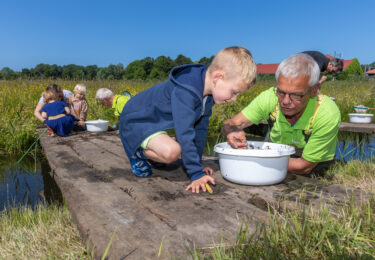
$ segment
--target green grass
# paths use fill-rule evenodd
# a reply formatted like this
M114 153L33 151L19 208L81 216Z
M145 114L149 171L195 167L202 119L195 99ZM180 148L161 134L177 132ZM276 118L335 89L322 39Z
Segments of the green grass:
M24 80L16 80L12 81L0 81L0 112L2 116L0 118L0 153L13 154L20 154L32 144L36 137L35 127L41 123L32 115L41 94L50 83L56 83L64 89L72 90L77 82L76 81ZM370 107L375 107L375 99L373 99L375 92L375 85L368 81L330 81L323 84L321 91L325 94L336 98L336 102L340 109L343 121L348 121L348 113L354 112L352 106L360 104ZM89 105L88 120L100 118L110 120L111 123L115 123L116 119L109 109L102 106L95 100L95 94L97 89L101 87L109 88L116 93L120 93L124 90L128 90L133 95L134 95L154 85L159 82L147 81L87 81L81 82L87 85L89 91L87 97ZM241 111L257 95L268 88L275 85L275 80L264 80L258 82L252 89L241 95L236 102L218 106L214 106L212 115L210 119L209 131L209 135L213 136L217 136L220 132L221 127L224 121Z
M209 248L201 249L197 248L191 252L192 259L307 259L374 259L375 255L375 198L360 205L353 200L345 206L339 205L330 208L326 205L322 204L316 208L300 203L298 210L286 211L282 214L269 214L268 224L258 225L255 233L248 233L246 223L237 235L237 239L235 244L229 245L223 242Z
M67 208L50 205L47 207L39 206L33 210L27 207L15 208L0 212L0 259L93 259L93 255L90 253L90 248L84 246Z

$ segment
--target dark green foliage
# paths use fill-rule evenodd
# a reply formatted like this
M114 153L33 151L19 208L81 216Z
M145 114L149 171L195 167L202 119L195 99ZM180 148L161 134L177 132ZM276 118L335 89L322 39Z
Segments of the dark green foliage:
M11 80L11 79L15 79L16 77L16 73L8 67L4 67L0 72L0 79Z
M162 79L167 78L168 75L170 71L174 66L175 65L173 61L170 57L163 56L159 56L154 62L153 69L151 70L150 77L152 79Z
M112 64L107 67L102 67L100 68L96 65L83 66L72 64L61 66L55 64L51 65L41 63L30 69L23 68L21 72L14 71L7 67L4 67L0 72L0 79L9 80L20 78L25 79L54 79L77 80L119 80L123 79L130 80L162 80L167 79L169 72L173 67L185 64L201 63L208 66L211 63L214 56L201 58L198 62L193 62L189 57L179 54L175 60L165 56L160 56L155 59L149 57L131 62L126 68L120 63L116 65Z
M139 79L143 80L146 79L147 73L146 75L146 71L145 71L141 60L136 60L131 63L126 67L123 78L129 80Z
M214 56L209 57L211 58L204 57L199 60L198 63L203 64L207 66L209 66L211 63L214 57Z
M191 64L193 63L191 59L187 57L185 57L185 56L181 54L179 55L178 56L174 61L176 67L177 66L185 64Z
M353 60L344 71L348 76L351 75L357 75L362 76L364 73L362 68L357 58L354 58Z

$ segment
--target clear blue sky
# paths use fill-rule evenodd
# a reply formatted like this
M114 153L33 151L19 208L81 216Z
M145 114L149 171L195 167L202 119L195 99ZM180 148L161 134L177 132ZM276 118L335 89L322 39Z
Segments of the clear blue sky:
M375 34L374 30L375 12L375 0L369 0L295 1L215 0L200 0L178 1L150 0L116 1L108 0L98 1L90 0L37 1L1 0L0 7L1 38L0 43L0 68L7 66L14 70L34 67L40 63L64 65L68 64L105 66L122 63L126 66L131 61L149 56L155 58L162 55L169 56L174 59L179 53L189 57L194 61L213 55L222 48L235 45L244 46L251 51L257 63L277 63L291 54L306 50L318 50L326 54L332 54L336 51L342 53L344 59L358 58L361 64L367 64L375 61Z

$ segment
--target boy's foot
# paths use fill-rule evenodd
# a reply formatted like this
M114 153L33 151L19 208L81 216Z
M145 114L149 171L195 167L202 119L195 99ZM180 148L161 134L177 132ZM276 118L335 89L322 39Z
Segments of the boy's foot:
M148 177L152 175L152 171L151 167L147 161L147 157L143 154L143 149L139 148L136 152L130 159L131 168L134 174L139 177Z
M144 149L142 148L138 148L135 153L135 156L140 159L145 160L149 159L144 155Z

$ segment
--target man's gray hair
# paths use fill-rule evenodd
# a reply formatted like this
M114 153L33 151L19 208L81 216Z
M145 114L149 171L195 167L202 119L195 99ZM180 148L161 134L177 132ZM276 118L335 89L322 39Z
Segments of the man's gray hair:
M280 75L286 78L294 79L301 76L309 76L309 84L311 88L318 83L320 75L320 70L318 65L312 57L306 54L302 53L298 53L290 56L282 61L279 65L276 74L276 79L277 81Z
M112 91L110 89L104 88L99 88L96 93L96 99L101 100L102 100L112 97L114 95Z

